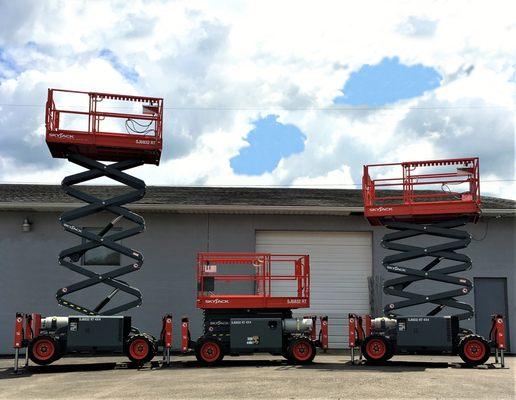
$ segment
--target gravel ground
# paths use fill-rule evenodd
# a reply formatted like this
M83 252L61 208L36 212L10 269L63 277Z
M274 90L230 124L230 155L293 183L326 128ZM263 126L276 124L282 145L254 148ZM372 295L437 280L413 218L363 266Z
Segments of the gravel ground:
M428 399L452 398L473 399L515 399L516 358L507 356L505 369L488 365L476 368L466 368L461 366L459 357L437 356L397 356L383 366L359 365L350 365L348 356L343 354L318 355L311 366L290 366L279 357L263 356L226 358L219 367L200 367L192 356L175 356L170 367L161 367L157 358L152 364L140 369L131 368L123 358L111 357L85 358L65 358L48 367L30 367L14 375L11 359L0 359L0 399L44 398L49 399L122 399L188 398L205 399L252 398L267 399L344 398L385 399L393 398Z

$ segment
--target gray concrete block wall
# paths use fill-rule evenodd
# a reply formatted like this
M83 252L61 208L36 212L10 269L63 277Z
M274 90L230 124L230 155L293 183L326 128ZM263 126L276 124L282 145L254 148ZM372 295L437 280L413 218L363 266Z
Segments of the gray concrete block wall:
M148 230L143 234L123 242L142 251L145 258L142 270L127 276L128 280L143 292L143 306L130 311L135 326L154 335L159 335L161 316L168 312L174 314L174 346L179 347L179 320L185 314L191 318L192 337L196 338L201 332L202 313L195 308L196 283L195 270L196 254L200 251L255 251L255 231L260 230L352 231L373 231L373 273L379 283L388 276L381 264L381 259L387 252L378 245L385 229L373 228L360 216L272 215L143 213ZM80 280L80 276L60 267L56 262L59 251L78 243L78 238L64 232L58 222L58 212L0 212L0 270L2 274L0 281L0 354L11 353L14 316L16 311L39 312L45 315L68 315L68 310L58 306L55 300L55 293L59 287ZM511 342L516 343L516 304L514 252L514 219L505 218L491 221L487 238L481 242L472 242L466 253L473 259L473 269L464 276L507 277L511 328ZM34 222L32 232L21 233L21 223L26 216ZM382 299L374 299L375 310L378 314L388 300L379 289ZM98 217L83 222L87 226L102 226L105 219ZM480 224L469 228L476 238L482 236L484 226ZM110 289L96 291L100 298ZM473 295L462 297L473 303ZM474 321L469 321L469 326L474 327Z

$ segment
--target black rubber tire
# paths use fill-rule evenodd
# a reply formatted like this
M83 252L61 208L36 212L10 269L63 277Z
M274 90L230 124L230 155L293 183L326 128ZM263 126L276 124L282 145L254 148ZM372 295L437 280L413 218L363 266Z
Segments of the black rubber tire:
M394 353L393 348L391 344L384 336L378 335L371 335L364 340L361 346L361 351L364 356L369 363L382 363L388 360L393 357Z
M490 346L486 339L479 335L472 334L464 337L459 341L458 349L458 353L461 358L467 366L475 366L483 364L488 360L491 354Z
M224 354L221 344L217 339L209 338L201 338L196 342L195 347L195 355L197 360L205 365L214 365L223 360ZM212 353L214 355L211 357Z
M314 359L316 355L316 348L313 342L306 338L300 338L290 341L287 352L287 359L290 363L299 365L311 363ZM308 353L304 353L308 350Z
M388 353L385 360L386 361L390 360L394 355L394 354L392 351Z
M152 360L155 356L157 352L156 343L153 337L147 334L136 334L129 337L126 343L125 350L126 355L133 364L142 365Z
M62 357L61 351L61 347L58 341L52 337L47 335L41 335L30 341L28 348L28 353L29 357L35 364L42 365L48 365ZM53 352L50 355L49 351Z

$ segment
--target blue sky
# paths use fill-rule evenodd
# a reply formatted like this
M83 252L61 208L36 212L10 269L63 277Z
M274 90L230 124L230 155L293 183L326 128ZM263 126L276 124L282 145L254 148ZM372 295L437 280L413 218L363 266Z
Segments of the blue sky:
M356 106L382 106L402 100L417 97L428 91L439 87L442 78L435 69L419 64L411 66L401 64L398 57L392 58L383 58L380 63L373 65L363 65L359 70L352 73L342 88L343 95L334 99L335 104L344 104ZM236 174L257 175L274 170L281 158L303 151L304 147L305 134L293 125L284 125L277 122L277 116L270 115L254 122L255 128L249 132L247 139L250 145L241 149L239 155L231 159L231 166Z
M397 101L420 96L425 92L436 88L440 86L441 77L435 69L420 64L409 66L400 63L398 57L391 58L383 58L379 64L373 65L364 65L357 71L352 73L342 89L343 95L338 97L334 101L335 104L361 105L372 106L383 106Z
M247 136L248 146L241 149L239 154L230 160L231 167L237 174L256 175L260 175L266 172L272 172L276 167L281 158L303 151L304 147L305 136L296 126L288 124L282 124L277 121L278 115L268 115L265 117L254 121L254 127Z
M120 61L114 52L109 49L104 49L99 52L100 57L108 61L113 67L115 69L123 75L128 81L133 83L137 81L139 77L139 75L135 69L124 64L120 62Z
M0 78L4 78L9 77L19 72L19 69L15 61L10 55L5 52L4 48L0 47Z

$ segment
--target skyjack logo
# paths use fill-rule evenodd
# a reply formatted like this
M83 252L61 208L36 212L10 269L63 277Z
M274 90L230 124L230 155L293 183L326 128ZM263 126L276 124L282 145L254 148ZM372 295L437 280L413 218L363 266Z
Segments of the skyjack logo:
M74 139L74 135L61 133L57 134L55 133L51 133L50 132L49 137L61 139Z
M394 209L391 207L377 207L373 208L370 208L369 211L374 212L384 212L391 211Z
M389 266L386 268L390 271L402 272L406 272L406 269L401 267L395 266Z
M204 303L209 304L228 304L229 302L229 300L225 299L208 299L204 301L206 302Z
M66 223L64 223L63 226L68 229L72 230L79 233L82 233L82 230L79 228L73 225Z
M210 321L209 324L215 326L225 325L229 325L229 322L228 321L224 321L218 320L216 321Z

